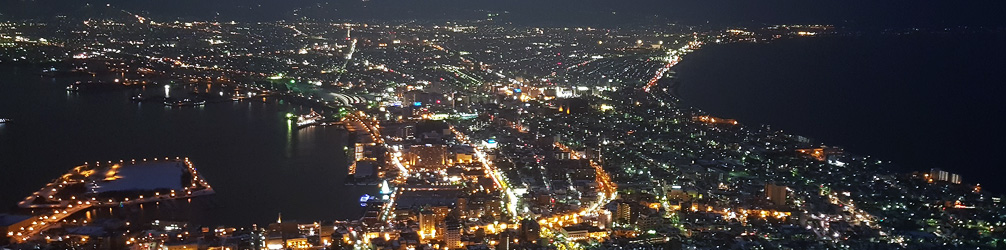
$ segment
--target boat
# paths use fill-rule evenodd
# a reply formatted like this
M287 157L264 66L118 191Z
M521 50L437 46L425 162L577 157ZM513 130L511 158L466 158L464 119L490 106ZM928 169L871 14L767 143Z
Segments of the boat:
M4 118L0 118L0 124L10 122L11 120L12 119Z
M195 100L187 98L180 100L167 100L164 102L165 106L181 107L184 106L201 106L205 104L205 100Z
M323 116L319 114L312 109L310 113L297 117L297 123L298 127L304 127L316 124L323 119Z
M96 89L112 89L124 86L124 85L117 83L98 81L77 81L69 85L65 88L69 91L76 91Z
M146 96L145 98L142 94L138 94L132 97L131 96L131 101L137 102L141 102L146 100Z

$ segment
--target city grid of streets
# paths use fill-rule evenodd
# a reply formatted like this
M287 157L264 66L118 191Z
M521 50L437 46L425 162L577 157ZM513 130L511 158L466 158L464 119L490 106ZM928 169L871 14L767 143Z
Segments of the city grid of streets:
M281 219L265 228L238 229L224 227L199 233L180 224L132 225L123 236L130 247L203 244L207 234L217 240L213 246L244 248L455 249L470 247L583 249L588 248L638 248L666 246L812 249L816 248L961 247L1002 246L1005 228L1001 198L960 181L960 177L940 170L908 174L890 172L880 160L813 143L810 139L711 115L677 104L672 68L688 54L708 43L761 42L800 36L839 35L831 26L795 25L749 29L703 30L699 27L664 25L631 29L607 29L587 27L520 27L480 22L433 24L400 23L390 24L283 22L262 23L160 22L134 15L123 18L72 20L48 23L0 22L0 50L3 62L26 62L44 65L43 76L110 76L116 84L131 86L161 85L191 88L195 100L240 101L254 97L279 97L314 108L358 137L351 149L350 180L380 185L381 194L360 201L368 210L360 220L291 225ZM53 244L86 245L103 239L28 228L8 228L7 236L18 246ZM45 221L66 228L84 226L76 221ZM166 105L208 103L173 101L166 95L161 97ZM221 86L227 91L209 92L209 85Z

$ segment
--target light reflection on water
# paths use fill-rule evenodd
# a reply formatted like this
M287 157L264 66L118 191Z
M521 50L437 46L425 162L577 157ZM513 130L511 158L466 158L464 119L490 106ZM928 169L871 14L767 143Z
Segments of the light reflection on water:
M287 126L286 137L286 156L288 157L292 157L293 155L293 135L295 127L293 127L293 121L287 118L286 122Z
M190 158L216 191L216 195L186 200L110 208L97 208L84 216L99 218L121 211L123 218L160 218L192 221L199 224L241 226L271 221L279 211L289 218L304 221L360 218L362 211L354 202L364 193L376 193L376 186L343 186L347 171L345 153L341 150L346 144L346 132L334 127L318 127L299 129L284 117L287 112L298 114L308 113L307 109L271 98L250 100L243 103L209 103L201 107L167 107L155 101L137 103L130 101L130 97L141 92L163 95L162 84L123 90L68 92L63 88L74 80L66 79L53 80L0 67L0 116L13 119L15 123L0 125L0 182L5 189L0 195L0 213L7 212L17 202L74 166L88 161L181 156ZM192 92L182 87L173 87L171 95L183 95ZM198 85L200 92L219 93L213 86Z

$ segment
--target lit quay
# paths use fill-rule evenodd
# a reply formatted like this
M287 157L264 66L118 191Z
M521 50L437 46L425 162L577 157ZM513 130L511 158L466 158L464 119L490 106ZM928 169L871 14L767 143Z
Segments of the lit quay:
M188 158L164 158L112 161L88 163L75 167L18 203L19 208L31 211L34 215L19 222L17 228L9 227L6 233L8 237L18 242L28 241L43 231L69 223L66 219L79 212L98 207L111 207L189 198L214 194L214 190L200 175L196 168ZM87 220L79 222L86 225Z

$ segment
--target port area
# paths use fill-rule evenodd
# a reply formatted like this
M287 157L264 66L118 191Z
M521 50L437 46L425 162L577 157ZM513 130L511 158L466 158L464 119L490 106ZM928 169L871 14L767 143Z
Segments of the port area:
M7 237L17 242L28 241L46 230L60 227L66 223L65 219L90 208L122 206L178 199L186 199L215 193L212 188L202 177L189 159L177 157L172 159L166 158L140 159L88 163L77 166L18 203L19 208L30 211L31 217L23 219L17 228L9 228L6 233Z

